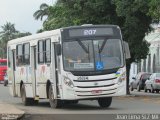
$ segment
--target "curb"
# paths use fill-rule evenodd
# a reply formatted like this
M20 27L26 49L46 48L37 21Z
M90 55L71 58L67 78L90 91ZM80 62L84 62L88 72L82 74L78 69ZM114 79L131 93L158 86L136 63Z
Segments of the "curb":
M23 119L25 115L26 114L0 114L0 120L23 120Z
M0 101L0 120L21 120L23 117L25 113L25 112L17 108L13 105L6 103Z
M160 96L160 95L143 95L133 94L129 94L131 95L126 95L126 97L141 97L154 98L159 98Z

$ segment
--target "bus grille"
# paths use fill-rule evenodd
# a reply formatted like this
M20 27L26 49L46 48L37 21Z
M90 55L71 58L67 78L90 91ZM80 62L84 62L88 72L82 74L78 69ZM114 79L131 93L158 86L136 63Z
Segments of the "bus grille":
M113 77L115 78L104 79L92 80L72 80L75 82L94 82L107 81L117 79L117 77Z
M93 96L91 97L97 96L101 96L112 95L116 93L117 92L111 92L113 93L103 94L91 95L92 94L88 95L76 95L82 97L89 96Z
M116 85L114 84L108 84L110 85L106 85L96 86L77 86L75 87L82 88L93 88L104 87L108 87Z

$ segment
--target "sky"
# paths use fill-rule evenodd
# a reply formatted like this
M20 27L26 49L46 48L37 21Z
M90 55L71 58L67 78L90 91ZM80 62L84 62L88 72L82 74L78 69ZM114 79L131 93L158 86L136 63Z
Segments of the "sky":
M20 31L21 32L29 32L33 34L34 34L38 31L37 30L42 28L42 24L43 22L39 20L38 21L34 19L33 15L35 11L39 10L40 5L43 3L48 3L46 4L50 5L54 4L56 0L0 0L0 27L4 25L6 22L10 22L15 25L16 30ZM0 32L2 29L0 28Z

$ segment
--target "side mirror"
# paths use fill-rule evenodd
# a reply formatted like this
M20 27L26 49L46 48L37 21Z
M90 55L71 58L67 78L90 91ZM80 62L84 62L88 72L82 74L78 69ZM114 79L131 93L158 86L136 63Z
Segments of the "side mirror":
M55 44L56 53L57 55L61 55L61 44Z
M129 47L128 43L124 41L123 44L124 42L124 46L126 59L130 59L131 57Z
M134 80L137 78L133 77L131 78Z

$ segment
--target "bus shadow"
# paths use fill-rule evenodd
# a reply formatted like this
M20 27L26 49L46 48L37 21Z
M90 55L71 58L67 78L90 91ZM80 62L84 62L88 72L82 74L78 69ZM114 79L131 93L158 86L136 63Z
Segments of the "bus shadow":
M57 109L70 110L76 110L81 111L96 110L121 110L121 108L115 108L111 106L112 107L106 108L102 108L97 105L90 105L79 103L77 104L64 104L63 107ZM37 107L41 107L46 108L46 107L50 108L50 106L49 102L41 102L37 105L35 106Z

